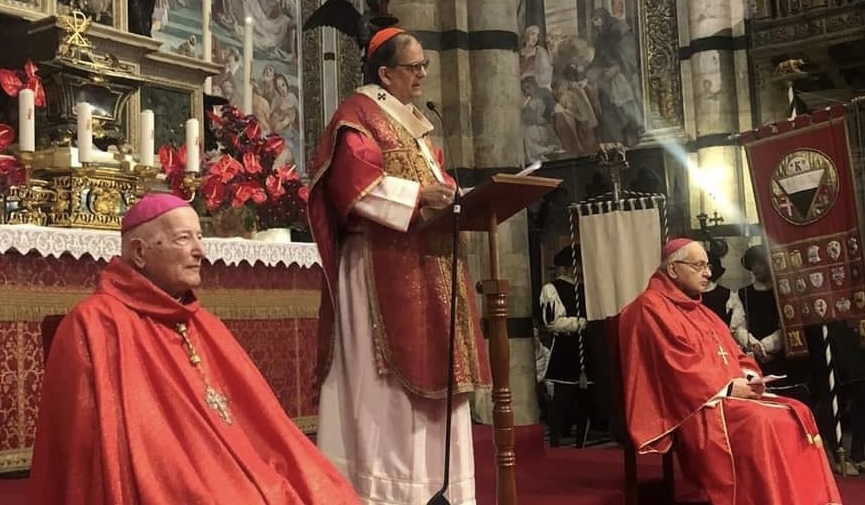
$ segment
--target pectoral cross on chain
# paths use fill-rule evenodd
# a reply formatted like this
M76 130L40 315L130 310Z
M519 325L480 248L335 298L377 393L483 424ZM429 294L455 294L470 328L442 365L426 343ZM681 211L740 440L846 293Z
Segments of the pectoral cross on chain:
M728 354L720 344L719 343L718 355L723 358L722 359L725 365L729 364L727 358Z
M205 393L205 399L206 403L211 409L216 410L220 418L227 424L231 425L232 422L228 405L228 398L214 389L211 385L207 385Z

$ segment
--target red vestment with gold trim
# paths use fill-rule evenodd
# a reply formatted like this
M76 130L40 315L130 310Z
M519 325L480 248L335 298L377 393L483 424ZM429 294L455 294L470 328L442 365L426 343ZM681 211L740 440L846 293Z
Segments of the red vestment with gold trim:
M621 312L619 334L626 409L625 416L631 438L640 453L665 452L670 449L673 436L685 476L695 481L704 489L713 505L824 505L841 503L840 495L826 458L813 416L807 406L788 398L765 396L760 401L725 397L714 400L734 378L744 377L743 369L759 370L758 365L735 344L726 325L697 299L688 298L665 274L657 273L651 278L647 290Z
M449 234L423 230L416 219L406 233L352 215L352 208L387 175L417 182L422 186L435 184L435 178L411 134L368 96L357 93L343 102L325 132L311 164L312 181L309 198L309 213L311 228L321 256L325 280L320 312L319 380L323 381L329 371L333 344L334 309L341 238L347 233L364 233L367 237L369 265L367 270L376 364L381 373L393 373L408 390L425 397L440 398L445 397L448 356L452 241ZM456 393L467 392L490 383L490 374L473 291L469 281L463 254L458 263L457 319L454 379ZM358 132L377 144L383 156L383 166L357 165L350 166L332 163L340 134L345 128ZM448 184L454 182L445 174Z

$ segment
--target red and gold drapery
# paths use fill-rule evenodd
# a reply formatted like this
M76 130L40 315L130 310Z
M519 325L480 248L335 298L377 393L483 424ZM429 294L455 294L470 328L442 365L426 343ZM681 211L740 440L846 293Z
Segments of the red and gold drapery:
M296 264L269 266L258 263L253 267L245 263L230 266L217 262L205 265L202 272L203 288L197 291L203 305L223 320L260 369L288 414L302 430L312 433L317 427L317 404L313 394L317 345L317 313L320 296L321 272L319 267L304 268ZM45 257L35 252L24 255L9 251L0 255L0 473L29 468L37 418L43 368L43 357L40 323L47 314L62 314L93 291L99 271L107 262L86 256L76 259L66 253L58 258Z
M787 353L792 355L808 352L802 330L804 326L832 321L848 321L865 330L865 286L860 215L855 189L847 131L846 107L839 106L764 127L742 135L739 140L747 152L758 211L766 238L774 275L775 290L781 322L787 338Z

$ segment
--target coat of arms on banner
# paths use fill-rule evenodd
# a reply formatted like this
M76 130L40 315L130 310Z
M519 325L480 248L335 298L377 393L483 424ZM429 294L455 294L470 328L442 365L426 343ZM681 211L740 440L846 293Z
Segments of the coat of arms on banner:
M812 149L799 149L786 155L777 165L772 176L772 205L781 218L794 225L803 225L811 223L821 218L837 200L838 192L838 175L834 162L822 152Z
M756 202L772 263L780 323L786 337L786 353L791 356L808 353L801 336L805 327L824 324L831 321L846 321L857 326L865 317L865 265L861 246L862 228L855 189L856 178L852 168L845 105L818 110L809 116L801 116L742 134L739 139L747 153Z

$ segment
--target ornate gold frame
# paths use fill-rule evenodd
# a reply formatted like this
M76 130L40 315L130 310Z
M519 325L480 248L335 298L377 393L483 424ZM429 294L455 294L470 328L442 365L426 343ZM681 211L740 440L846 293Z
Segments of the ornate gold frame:
M644 112L645 132L656 137L685 137L683 102L682 79L678 53L679 45L677 4L675 0L661 0L653 2L630 0L636 3L639 15L639 35Z
M18 17L28 20L33 20L41 18L52 13L55 5L56 0L36 0L32 3L19 0L0 0L0 14L6 14L11 16Z

